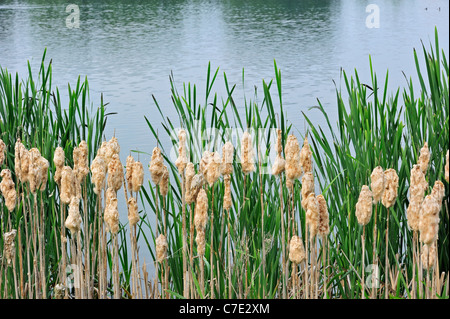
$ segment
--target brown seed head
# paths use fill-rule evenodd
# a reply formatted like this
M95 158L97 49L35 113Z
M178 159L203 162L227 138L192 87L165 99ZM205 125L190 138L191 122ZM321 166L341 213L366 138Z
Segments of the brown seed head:
M300 149L298 141L296 137L292 134L288 136L285 148L285 154L286 158L285 161L285 165L286 177L289 179L294 180L300 177L302 173L302 170L300 160Z
M442 205L445 194L445 187L444 185L440 180L436 181L433 187L431 194L436 200L439 205L440 208Z
M135 163L134 158L130 155L129 155L126 160L126 175L127 186L130 191L132 191L133 185L132 181L133 169L133 164Z
M191 162L189 162L186 167L185 174L185 199L187 204L192 204L195 200L192 195L191 186L192 180L195 174L194 164Z
M328 235L330 231L329 224L329 215L326 201L323 195L318 195L316 198L319 205L319 234L322 236L326 236Z
M254 153L251 135L246 131L243 135L241 139L241 161L242 171L246 174L253 172L255 169Z
M279 153L276 157L276 158L272 167L272 174L275 175L280 175L285 169L286 162Z
M0 139L0 166L4 164L3 163L5 159L5 157L6 145L2 139Z
M11 171L8 169L3 169L0 174L2 180L0 183L0 190L5 200L5 205L7 208L10 213L14 210L16 203L16 194L15 185L12 179L11 175Z
M205 230L207 221L208 201L207 195L204 189L201 189L198 194L196 202L194 217L194 224L197 231L201 230L203 231Z
M178 134L179 142L179 150L178 148L179 155L175 163L175 164L178 169L180 175L182 175L185 169L188 162L188 159L186 153L186 131L183 129L181 129Z
M434 196L428 194L425 198L421 206L420 215L419 227L420 235L420 241L425 244L429 245L434 242L437 238L439 227L439 215L440 207Z
M81 230L81 223L82 221L81 216L79 212L79 198L77 197L72 197L69 207L68 214L68 216L65 222L65 227L69 229L72 235L74 235Z
M161 178L160 187L160 189L161 195L165 197L168 193L169 172L166 165L164 165L163 170L163 174Z
M297 265L301 263L301 262L305 260L305 251L304 246L302 241L298 236L294 235L291 239L290 241L289 248L289 258L291 262Z
M106 176L107 170L107 165L103 158L103 157L97 155L93 161L91 165L92 179L91 179L94 184L94 193L98 195L102 193L100 192L104 189L105 185Z
M373 207L373 195L368 186L367 185L363 185L356 205L356 209L355 214L360 225L363 226L367 225L370 221L372 215Z
M224 145L222 149L222 157L221 174L224 175L228 175L233 173L233 165L234 149L233 144L229 141L224 144Z
M205 234L204 230L197 230L197 234L195 239L197 246L197 252L199 256L204 256L205 252L205 244L206 246L205 238Z
M430 245L424 245L422 251L421 258L423 269L427 270L432 269L434 265L436 260L436 242L434 242Z
M110 231L112 235L113 234L117 234L117 233L119 229L119 220L118 205L117 198L111 198L110 202L109 200L109 205L105 208L104 219L105 222L107 226L108 231Z
M303 172L312 172L312 152L310 148L307 137L305 137L304 143L300 153L300 164L303 170Z
M423 173L426 174L426 170L427 171L430 158L430 154L427 141L424 145L422 148L421 147L418 163Z
M224 178L224 194L223 207L224 211L229 211L229 208L230 210L232 204L231 193L231 180L230 175L225 175Z
M109 187L113 188L116 192L122 187L123 179L123 167L117 154L113 154L111 160L108 165L108 176L107 180L108 186Z
M15 242L16 232L18 232L14 229L11 231L3 234L4 240L4 257L8 266L11 265L11 264L15 257Z
M377 166L373 171L371 175L371 188L373 195L373 203L376 205L381 200L385 187L385 177L383 169L381 166Z
M166 238L163 234L160 234L156 240L156 255L157 262L161 263L162 262L167 258L167 252L168 246Z
M315 192L314 181L314 177L312 173L311 172L307 172L303 175L302 180L302 186L301 193L302 199L301 204L302 208L306 210L307 208L307 201L308 197L310 194Z
M319 204L314 193L310 193L307 198L307 204L305 216L306 222L309 227L310 237L311 242L317 234L319 229Z
M130 197L128 200L128 217L130 228L134 226L139 222L140 218L138 212L138 206L135 198L134 197Z
M395 170L393 169L389 169L384 172L385 178L385 189L383 193L382 200L382 204L387 208L388 208L392 207L395 203L397 196L398 192L399 180L398 176Z
M144 178L144 173L143 164L139 161L137 161L133 163L132 173L133 172L131 181L132 183L132 189L131 187L132 192L138 193L143 184Z
M70 166L65 166L62 168L60 197L61 201L65 204L70 204L72 197L76 196L75 176L74 175L72 170Z
M163 169L164 165L163 162L164 162L163 158L161 154L161 150L157 147L156 146L153 150L150 164L149 169L153 183L156 185L159 185L162 176L164 171Z

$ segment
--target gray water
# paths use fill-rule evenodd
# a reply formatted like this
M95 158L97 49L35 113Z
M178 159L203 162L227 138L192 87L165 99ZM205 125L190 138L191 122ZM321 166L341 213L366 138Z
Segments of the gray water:
M80 10L80 28L68 28L66 24L68 2L54 0L0 1L0 66L25 77L27 73L27 59L31 62L33 70L37 71L45 46L48 60L53 59L53 81L60 89L64 100L68 83L75 83L78 75L87 76L90 84L91 101L95 107L99 105L101 92L109 104L107 111L119 113L109 118L106 133L107 140L115 133L121 145L121 159L123 163L132 149L150 153L156 143L144 119L146 115L153 125L161 122L151 95L156 97L165 114L178 122L171 103L169 76L172 71L180 92L184 81L197 84L200 94L199 101L203 101L208 61L213 69L220 68L215 90L224 98L223 71L231 84L237 84L236 103L243 107L243 93L252 98L255 85L262 96L262 79L269 80L274 78L274 59L282 73L284 107L295 132L305 133L306 126L301 112L305 111L316 124L324 124L319 112L307 109L320 100L333 121L336 117L335 87L333 81L340 87L340 68L350 73L357 69L362 82L370 83L369 54L381 79L389 69L389 87L393 89L406 84L402 71L409 77L415 75L413 48L421 49L421 39L427 45L434 40L434 27L438 28L441 47L449 57L449 0L388 0L354 1L312 0L308 1L278 0L217 1L195 0L135 1L87 1L73 0ZM379 28L368 28L366 6L376 4L379 9ZM126 222L124 199L118 198L122 205L122 220ZM151 157L140 154L140 160L146 165ZM241 74L245 68L245 85L242 89ZM169 141L163 138L161 142L167 145Z

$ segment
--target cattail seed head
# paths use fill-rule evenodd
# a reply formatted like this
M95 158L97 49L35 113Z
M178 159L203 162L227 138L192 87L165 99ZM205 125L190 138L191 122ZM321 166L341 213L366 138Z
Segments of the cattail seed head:
M105 208L108 207L112 199L117 197L117 194L115 190L111 188L109 188L106 190L105 197Z
M425 196L425 198L421 206L420 215L419 227L420 235L420 241L425 244L429 245L437 239L439 227L439 215L440 207L435 197L431 195Z
M2 139L0 139L0 166L4 164L3 163L5 159L5 157L6 145Z
M212 186L219 178L221 174L221 166L222 160L220 156L217 152L212 152L208 161L206 168L206 176L205 176L207 183L208 181L209 186Z
M287 179L295 180L301 176L302 172L300 161L300 149L298 141L296 137L292 134L288 136L285 148L285 157L286 155L285 163L285 167L286 175Z
M377 166L373 171L371 175L371 190L373 194L373 202L375 205L379 203L382 197L385 187L385 177L383 169L381 166Z
M276 158L272 167L272 174L275 175L280 175L285 169L286 162L279 153L276 157Z
M423 173L426 174L426 170L427 171L430 158L430 154L427 141L424 145L422 148L421 147L418 163Z
M367 225L370 221L372 215L373 207L373 195L371 191L367 185L363 185L356 205L356 209L355 214L360 225L363 226Z
M103 158L103 157L97 155L93 161L91 165L92 179L93 184L94 182L94 193L98 195L102 193L100 192L105 188L105 184L107 169L107 165Z
M74 148L73 151L73 159L74 165L73 170L79 183L81 184L82 182L88 174L89 173L88 158L88 151L87 144L84 140L80 142L79 146Z
M4 240L4 258L6 259L6 263L8 266L11 265L12 261L15 257L15 242L16 232L18 232L14 229L11 231L3 234Z
M439 205L440 208L442 205L445 194L445 187L444 185L440 180L436 181L433 187L431 194L436 200Z
M37 187L40 185L41 180L39 160L41 156L40 152L37 148L33 148L29 150L29 154L30 158L28 170L28 179L30 187L30 190L32 194L36 194Z
M76 196L75 177L72 170L70 166L64 166L62 169L61 186L60 197L61 201L65 204L70 204L72 197Z
M113 188L116 192L122 187L123 179L123 167L117 154L113 154L111 160L108 165L108 176L107 180L108 186L109 187Z
M178 148L179 155L175 163L175 164L178 169L180 175L182 175L185 169L188 162L187 156L186 153L186 131L183 129L181 129L178 134L179 144L179 150Z
M246 131L243 135L241 139L241 162L242 170L244 174L248 174L254 171L255 171L254 158L254 153L252 140L252 136Z
M107 226L108 232L109 230L111 234L117 234L117 233L119 229L119 222L118 203L117 198L111 198L109 202L109 205L105 208L104 219L105 222Z
M187 204L192 204L195 200L193 197L191 189L192 180L195 174L195 170L193 162L189 162L186 167L185 174L185 199Z
M326 236L328 235L330 231L329 222L329 215L326 201L323 195L318 195L316 198L319 205L319 227L318 231L321 236Z
M130 227L132 227L136 225L139 222L140 218L138 212L138 206L135 198L134 197L130 197L128 201L128 218Z
M222 157L221 174L224 175L229 175L233 173L233 165L234 149L233 144L229 141L224 144L224 145L222 149Z
M62 147L57 147L54 152L54 154L53 161L55 165L56 170L55 168L54 180L57 184L60 188L61 186L62 170L64 165L65 159L65 155L64 151Z
M428 184L423 173L418 164L415 164L411 170L410 177L410 201L407 210L407 219L408 225L412 231L419 231L420 209L421 205L423 201L425 192L428 187Z
M131 191L132 191L133 183L132 184L133 168L133 164L135 163L134 158L130 155L129 155L126 160L126 176L125 174L128 189Z
M22 183L25 183L29 181L29 170L31 163L32 165L31 159L31 155L29 151L21 144L22 146L20 149L20 178Z
M282 131L281 129L277 129L277 141L276 146L277 150L277 154L281 156L282 152Z
M304 143L300 153L300 164L303 170L303 172L312 172L312 152L309 145L307 135L304 140Z
M306 222L307 223L309 227L310 236L311 242L317 234L318 233L319 225L319 204L314 193L310 193L307 198L307 204L305 216Z
M40 191L44 191L46 188L46 187L48 180L48 172L49 164L48 160L41 156L38 161L39 173L38 177L39 183L39 189Z
M111 160L113 160L115 154L116 155L118 156L120 153L120 146L116 137L112 137L107 143L106 145L105 152L105 159L108 165Z
M232 203L231 194L231 180L230 175L225 175L224 178L224 192L223 207L224 211L228 211L231 207Z
M297 265L301 263L301 262L305 260L305 251L304 246L302 241L298 236L294 235L291 239L290 241L289 248L289 258L291 262Z
M313 172L307 172L303 175L302 180L302 186L301 193L302 199L301 204L302 208L306 210L307 209L307 205L308 197L310 194L315 192L314 181L314 177L312 173Z
M8 169L3 169L0 174L2 180L0 183L0 190L5 200L5 204L9 212L11 212L14 210L16 203L16 194L15 185L12 179L11 175L11 171Z
M72 235L74 235L81 230L81 223L82 221L81 216L79 212L79 198L77 197L72 197L70 203L68 212L68 216L65 222L65 227L69 229Z
M205 252L206 241L205 240L205 232L206 231L198 229L200 230L197 230L197 234L195 239L197 246L197 252L199 256L204 256Z
M106 155L108 147L108 143L107 141L103 141L100 147L97 151L96 157L101 157L108 165L109 161L107 163L107 157Z
M166 165L164 165L163 168L163 174L161 178L160 187L160 189L161 195L165 197L168 193L169 172Z
M161 263L163 261L167 258L167 252L168 246L166 238L163 234L160 234L156 240L156 252L157 262Z
M159 185L162 176L164 171L163 169L164 165L163 162L164 162L163 158L161 154L161 150L157 147L156 146L153 150L150 164L149 169L153 183L156 185Z
M394 205L397 198L398 191L399 181L398 175L394 169L389 169L384 172L385 180L385 189L383 193L382 199L382 203L386 208L390 208Z
M194 224L197 231L202 230L200 231L204 231L206 227L207 220L208 202L208 198L206 193L204 189L200 189L200 190L197 197L194 216Z
M137 161L133 163L132 173L133 171L132 178L132 189L131 187L132 192L138 193L143 184L144 180L144 173L143 164L139 161Z
M193 201L196 201L198 193L206 182L206 181L204 178L203 174L199 173L201 174L195 174L192 179L190 189L190 196L191 196Z
M423 248L421 256L422 265L424 270L430 270L434 266L436 259L436 242L434 242L430 245L424 245Z
M449 181L449 165L450 167L449 158L449 151L448 149L446 156L445 174L445 179L448 183Z

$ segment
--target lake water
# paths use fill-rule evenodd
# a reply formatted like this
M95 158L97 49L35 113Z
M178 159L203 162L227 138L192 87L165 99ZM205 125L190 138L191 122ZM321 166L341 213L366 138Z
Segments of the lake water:
M150 153L156 143L144 119L144 114L156 126L160 120L151 96L155 96L167 116L174 116L170 96L169 76L172 71L180 91L183 82L197 83L200 93L204 91L208 61L213 69L220 67L216 90L225 97L223 87L223 71L227 74L228 81L242 88L241 75L244 67L246 80L245 87L246 96L253 96L254 85L262 92L262 79L274 79L274 58L282 72L284 108L295 131L305 133L305 124L301 112L305 110L316 123L322 124L322 118L317 111L307 111L319 98L333 120L336 111L334 79L338 86L341 67L350 73L357 68L362 82L369 83L369 54L381 79L389 68L391 89L406 84L402 71L413 77L415 73L413 48L421 48L421 39L427 45L434 40L434 27L438 28L441 47L449 57L449 0L386 0L356 1L312 0L308 1L280 0L215 1L197 0L133 1L73 1L79 8L79 28L68 28L66 24L68 2L53 0L8 1L0 0L0 66L24 77L27 73L27 60L31 61L33 69L37 71L45 47L47 47L47 61L53 59L53 81L65 95L68 82L75 84L78 75L87 76L90 83L91 102L97 107L102 92L109 111L119 113L109 118L106 134L108 140L114 131L121 145L121 159L124 163L130 151L136 149ZM370 14L365 8L374 3L379 9L379 28L368 28L365 21ZM243 105L241 89L236 94L237 105ZM146 165L151 157L141 155L140 160ZM126 221L125 210L121 218ZM168 140L163 138L162 143L167 144Z

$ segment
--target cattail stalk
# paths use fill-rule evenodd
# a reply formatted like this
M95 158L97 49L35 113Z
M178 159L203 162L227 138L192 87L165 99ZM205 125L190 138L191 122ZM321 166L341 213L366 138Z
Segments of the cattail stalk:
M372 249L373 254L372 263L375 267L375 269L378 269L378 265L377 242L377 211L378 205L377 205L380 201L384 191L385 185L385 180L383 168L381 166L377 166L373 171L371 175L371 190L373 194L373 203L375 206L374 218L373 237L373 251ZM372 279L372 292L371 299L376 299L376 282Z

